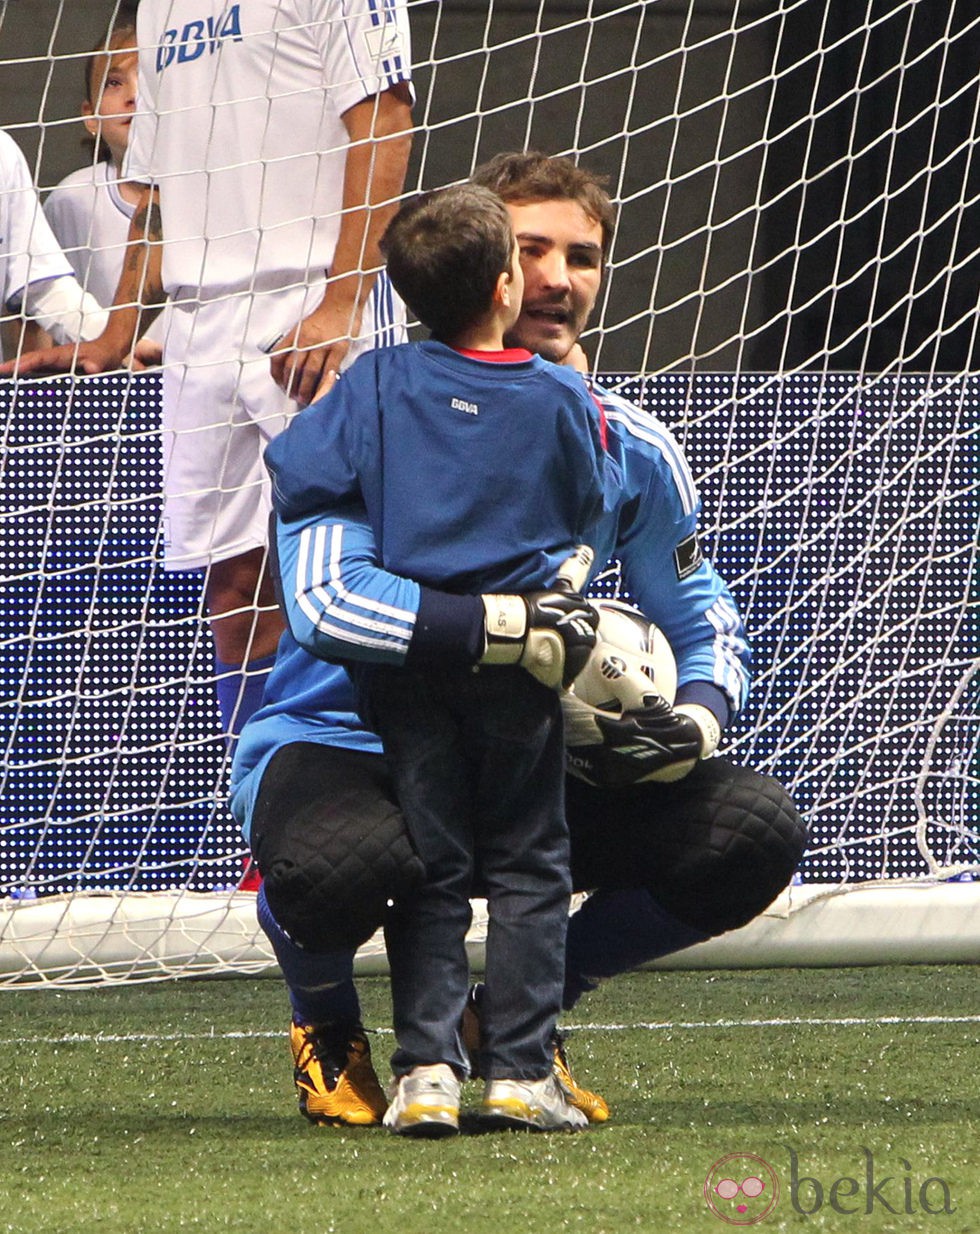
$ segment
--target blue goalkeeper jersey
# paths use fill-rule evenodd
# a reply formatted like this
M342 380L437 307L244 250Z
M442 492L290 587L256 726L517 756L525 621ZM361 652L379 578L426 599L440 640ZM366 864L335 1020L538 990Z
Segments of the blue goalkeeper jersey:
M312 512L277 525L276 546L288 629L281 638L276 665L269 677L263 707L247 722L238 744L232 772L232 810L247 832L252 807L267 760L285 744L305 740L381 753L381 741L365 729L355 713L349 676L331 657L402 664L416 630L422 589L417 582L384 570L365 510L352 506L337 518ZM609 391L594 389L604 414L606 441L603 508L592 542L598 563L618 558L624 586L646 615L662 629L670 642L678 667L678 701L697 699L702 686L722 693L732 715L743 705L749 684L750 654L739 613L724 583L700 551L697 538L698 497L687 462L671 433L653 416Z

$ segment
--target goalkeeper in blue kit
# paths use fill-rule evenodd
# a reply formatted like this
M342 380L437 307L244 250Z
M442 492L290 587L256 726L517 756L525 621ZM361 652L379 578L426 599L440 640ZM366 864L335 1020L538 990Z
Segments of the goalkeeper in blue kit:
M697 545L698 498L688 466L675 440L657 419L599 387L606 433L603 510L592 543L598 562L616 559L628 594L670 641L679 669L676 701L609 717L564 694L567 769L565 796L573 888L592 893L567 926L562 1004L566 1010L598 982L740 925L759 915L787 884L805 849L805 828L788 795L775 780L713 754L726 725L745 702L750 657L738 611L726 587ZM245 728L233 767L232 803L264 877L257 908L286 980L291 1004L294 1077L302 1113L315 1121L335 1124L380 1122L385 1108L361 1024L353 973L353 950L384 921L388 904L416 884L421 871L378 740L357 715L348 673L335 661L475 665L489 652L488 609L479 595L460 595L386 570L381 547L363 510L355 507L278 522L275 540L287 623L262 708ZM523 306L505 341L554 361L570 361L597 298L614 224L613 206L597 178L565 158L520 153L498 156L473 177L504 199L515 229L525 284ZM603 1099L575 1081L558 1035L552 1040L552 1071L568 1098L591 1122L609 1117ZM468 1037L479 1042L483 1009L476 998L462 1019ZM539 615L525 602L526 627L515 638L533 646Z
M392 284L433 336L428 342L378 350L359 359L323 400L301 413L266 451L277 515L284 523L363 507L385 567L432 588L479 599L489 640L478 665L407 656L405 664L353 662L360 714L380 736L410 837L425 867L424 881L395 900L387 920L396 1041L393 1098L384 1120L394 1133L430 1137L458 1132L460 1086L470 1066L458 1033L470 983L465 938L474 894L486 894L488 909L481 1071L487 1080L481 1111L484 1120L539 1129L574 1129L588 1125L552 1073L552 1040L560 1010L570 887L568 835L563 812L564 757L562 712L555 687L568 684L595 644L596 613L577 593L553 588L564 568L585 583L593 557L582 546L596 531L603 504L604 465L601 414L581 375L502 342L521 309L523 278L512 225L504 203L486 188L464 185L412 199L397 212L381 242Z

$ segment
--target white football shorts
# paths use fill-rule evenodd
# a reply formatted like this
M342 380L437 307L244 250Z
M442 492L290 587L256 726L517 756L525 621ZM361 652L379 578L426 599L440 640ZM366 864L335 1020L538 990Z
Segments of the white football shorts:
M321 301L323 284L246 293L202 301L175 299L169 309L162 381L163 507L163 566L169 570L198 570L266 544L271 489L262 456L266 443L284 429L299 407L272 381L269 354L276 342ZM385 277L378 279L364 312L361 333L348 352L343 367L374 346L405 341L405 310Z

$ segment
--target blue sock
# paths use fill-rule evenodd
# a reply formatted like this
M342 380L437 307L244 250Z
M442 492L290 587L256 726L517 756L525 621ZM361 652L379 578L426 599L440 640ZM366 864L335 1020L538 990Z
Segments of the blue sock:
M565 983L562 1004L564 1010L570 1010L584 993L595 988L600 980L632 970L647 962L707 939L709 935L685 924L659 906L650 893L642 889L595 892L570 919L567 938Z
M215 687L222 730L230 750L234 750L234 745L246 722L261 705L266 680L274 665L276 657L274 653L269 656L242 664L230 664L215 658L215 665L217 677Z
M360 1007L353 979L353 954L348 952L317 954L306 951L293 942L276 921L269 906L263 884L257 895L257 912L259 923L270 941L287 986L294 1020L298 1023L320 1025L331 1023L360 1024Z

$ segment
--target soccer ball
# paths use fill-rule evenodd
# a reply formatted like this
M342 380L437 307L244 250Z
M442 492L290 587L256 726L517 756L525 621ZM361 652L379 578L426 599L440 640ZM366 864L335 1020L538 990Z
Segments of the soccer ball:
M571 688L576 698L600 710L618 714L625 710L635 710L644 707L644 695L657 694L672 704L676 693L677 677L676 663L666 636L636 608L616 600L590 601L599 614L596 644L585 667L575 680Z

